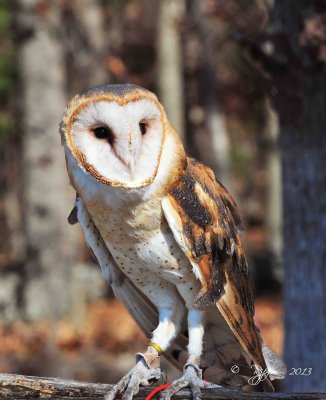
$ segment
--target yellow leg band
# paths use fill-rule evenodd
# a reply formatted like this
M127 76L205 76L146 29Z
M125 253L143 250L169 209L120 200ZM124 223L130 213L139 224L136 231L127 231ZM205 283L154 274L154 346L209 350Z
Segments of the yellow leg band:
M163 350L160 345L155 342L150 342L148 346L150 346L156 349L159 354L162 354L163 352Z

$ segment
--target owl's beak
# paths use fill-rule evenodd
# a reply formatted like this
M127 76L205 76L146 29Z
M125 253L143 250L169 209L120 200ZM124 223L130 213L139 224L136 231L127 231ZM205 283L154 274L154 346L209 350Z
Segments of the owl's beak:
M125 160L125 163L130 173L132 173L135 167L139 151L139 144L132 133L130 131L128 134L128 147L127 156Z

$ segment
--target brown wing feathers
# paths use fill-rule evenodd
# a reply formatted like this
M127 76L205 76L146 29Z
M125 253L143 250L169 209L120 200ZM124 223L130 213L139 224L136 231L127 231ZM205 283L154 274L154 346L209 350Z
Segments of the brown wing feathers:
M194 160L188 158L187 166L182 176L171 188L167 197L168 205L164 212L179 216L175 221L178 231L183 233L184 250L192 265L198 268L202 283L202 288L196 300L196 304L201 308L215 304L240 342L255 364L265 369L265 363L253 318L254 308L251 283L248 274L248 269L240 239L241 221L235 201L223 186L215 180L213 172L208 168ZM171 217L167 217L169 223Z
M247 266L240 241L238 229L235 219L240 227L240 218L233 199L223 186L216 182L211 170L192 159L188 159L188 165L184 173L171 189L168 196L171 206L180 217L186 242L190 252L191 261L199 266L202 273L207 290L201 292L201 296L197 300L198 305L213 304L224 292L224 286L226 282L225 270L227 267L229 275L239 275L239 284L245 276L245 283L248 283ZM252 314L253 310L251 288L240 284L239 291L248 311ZM225 205L232 204L232 211Z

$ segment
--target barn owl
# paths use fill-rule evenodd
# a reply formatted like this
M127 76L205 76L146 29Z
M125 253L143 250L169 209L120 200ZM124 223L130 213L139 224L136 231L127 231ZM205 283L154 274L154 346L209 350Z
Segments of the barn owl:
M253 297L247 265L240 238L241 222L236 203L226 189L216 180L212 171L194 159L187 157L180 138L169 121L161 104L152 92L131 84L95 86L72 99L66 109L60 127L70 181L77 194L75 207L69 218L70 223L79 222L88 245L97 259L106 280L111 284L116 297L122 301L149 339L148 348L142 353L137 354L135 367L123 377L106 396L106 400L112 400L124 390L124 400L130 400L139 388L161 378L160 359L161 353L184 373L164 392L162 398L166 400L183 387L189 386L195 399L201 399L201 389L222 385L241 387L249 387L248 380L260 368L269 374L261 384L268 390L272 389L271 379L284 378L285 370L283 363L263 342L253 320L254 310ZM232 366L237 366L236 374L231 371Z

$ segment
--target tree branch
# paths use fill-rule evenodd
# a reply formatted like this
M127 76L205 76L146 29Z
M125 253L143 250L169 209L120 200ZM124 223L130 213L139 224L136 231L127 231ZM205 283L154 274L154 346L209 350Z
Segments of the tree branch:
M113 386L108 384L92 383L54 378L35 377L29 376L10 374L0 374L0 399L10 398L15 399L33 399L37 398L60 399L101 399L108 391ZM232 389L221 388L219 389L203 390L203 400L277 400L322 400L326 398L326 393L247 393ZM172 397L177 400L187 400L191 398L189 390L184 389ZM152 390L152 388L141 388L140 392L133 398L136 400L144 399ZM155 399L159 399L156 395Z

